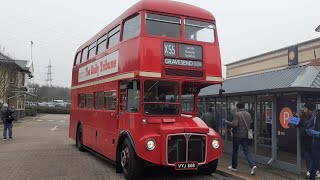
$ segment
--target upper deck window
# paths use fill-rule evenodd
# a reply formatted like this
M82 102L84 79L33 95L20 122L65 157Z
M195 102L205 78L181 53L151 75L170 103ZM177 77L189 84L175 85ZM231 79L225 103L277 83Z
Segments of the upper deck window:
M93 58L95 56L96 52L96 42L94 42L94 43L90 45L89 50L89 59Z
M181 19L176 17L160 15L155 14L147 13L146 18L146 24L147 32L152 35L157 35L159 36L179 38L180 37L181 29L180 31L181 25L180 27L181 21Z
M82 55L82 62L85 62L87 60L88 54L88 48L87 46L84 50L83 48Z
M123 38L122 37L123 41L124 41L131 38L135 37L140 33L141 25L141 19L140 15L138 15L128 20L124 23Z
M120 33L120 25L119 25L116 27L108 33L108 48L112 48L113 47L117 44L119 43Z
M81 52L77 53L76 57L76 61L75 65L77 65L81 63Z
M105 52L106 48L106 40L107 36L105 33L105 35L100 38L99 37L97 44L98 42L98 50L97 54L101 54L101 53Z
M213 43L215 39L214 38L214 28L215 28L214 24L210 23L193 20L186 19L185 22L185 35L187 39L192 40L204 42L208 42Z

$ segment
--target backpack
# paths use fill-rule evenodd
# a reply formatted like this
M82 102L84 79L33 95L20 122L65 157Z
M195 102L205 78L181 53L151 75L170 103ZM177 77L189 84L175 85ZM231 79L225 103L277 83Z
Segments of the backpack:
M6 116L7 123L12 123L14 121L14 117L12 113L11 112L7 112L7 118Z

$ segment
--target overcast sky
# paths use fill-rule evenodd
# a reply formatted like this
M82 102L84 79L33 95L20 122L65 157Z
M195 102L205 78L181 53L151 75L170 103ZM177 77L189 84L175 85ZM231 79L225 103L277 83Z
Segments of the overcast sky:
M19 59L29 60L31 55L30 48L30 41L34 41L33 52L33 58L35 70L35 77L34 82L41 84L45 83L47 69L44 67L48 66L50 59L53 66L53 84L63 86L70 86L72 65L75 52L80 45L90 38L123 12L139 0L94 0L90 1L82 0L56 0L52 1L36 0L8 0L1 2L0 9L0 44L6 47L7 52ZM222 63L225 64L301 42L320 37L320 33L316 33L314 30L320 23L320 0L266 0L262 1L252 0L177 0L179 1L195 5L210 11L216 18L222 58Z

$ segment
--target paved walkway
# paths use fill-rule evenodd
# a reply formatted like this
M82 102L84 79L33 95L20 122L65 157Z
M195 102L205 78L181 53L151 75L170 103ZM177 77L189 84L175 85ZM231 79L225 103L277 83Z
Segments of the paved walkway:
M221 159L219 161L219 165L218 170L221 171L221 174L224 174L229 177L233 177L235 179L257 180L299 180L304 179L305 176L292 173L277 169L276 168L260 164L257 164L258 169L256 171L256 175L252 176L250 173L251 170L246 160L242 158L239 157L238 164L237 172L231 171L227 168L231 163L231 154L227 154L225 153ZM239 151L240 154L243 151Z

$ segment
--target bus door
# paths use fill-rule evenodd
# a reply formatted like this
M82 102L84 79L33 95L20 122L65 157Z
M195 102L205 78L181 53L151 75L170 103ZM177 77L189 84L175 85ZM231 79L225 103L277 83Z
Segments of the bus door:
M118 104L117 119L117 128L118 130L121 126L122 124L122 129L124 124L123 124L126 117L127 101L127 82L125 81L120 81L119 86L119 103L116 104Z
M140 84L139 80L131 80L133 81L120 82L120 95L118 121L118 128L121 127L121 128L130 129L134 128L135 121L136 115L140 110Z

